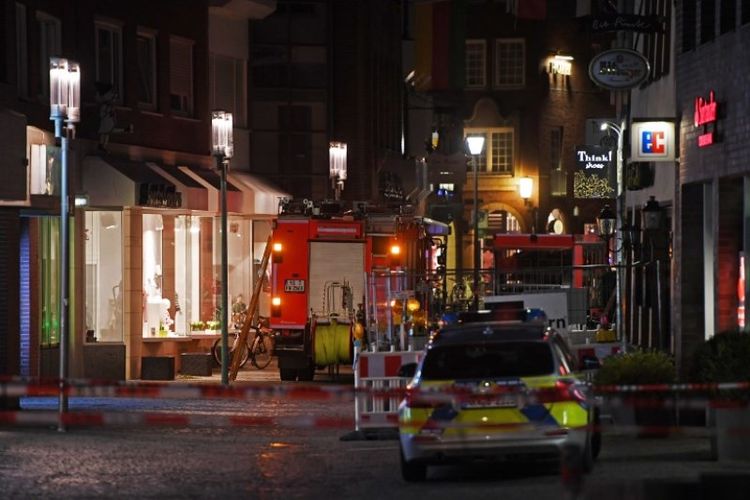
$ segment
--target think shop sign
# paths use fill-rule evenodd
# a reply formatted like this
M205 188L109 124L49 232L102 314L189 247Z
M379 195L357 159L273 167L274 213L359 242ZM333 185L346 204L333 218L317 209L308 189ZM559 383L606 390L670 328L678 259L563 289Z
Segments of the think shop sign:
M600 146L588 145L582 145L575 148L575 168L573 189L575 198L584 199L601 198L610 199L615 197L616 177L616 152L612 149Z

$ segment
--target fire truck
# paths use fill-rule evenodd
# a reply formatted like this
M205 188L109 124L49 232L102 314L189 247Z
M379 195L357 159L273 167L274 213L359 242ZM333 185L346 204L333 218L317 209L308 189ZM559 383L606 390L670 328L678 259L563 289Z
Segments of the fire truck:
M409 214L401 208L385 209L361 204L352 210L343 202L319 202L290 200L282 203L272 234L270 327L275 331L275 347L281 380L312 380L316 370L352 362L354 337L366 344L401 343L398 347L405 348L404 341L395 334L396 329L402 332L408 319L413 330L416 318L425 318L439 313L433 293L444 270L446 239L450 227L439 222Z
M490 276L486 276L486 285L489 289L484 300L486 306L525 297L526 307L541 307L547 309L562 310L558 318L549 318L557 322L553 325L564 330L569 323L581 324L598 321L599 317L607 312L607 307L614 296L614 275L608 265L609 252L604 241L593 234L576 235L504 233L493 235L493 245L494 269Z

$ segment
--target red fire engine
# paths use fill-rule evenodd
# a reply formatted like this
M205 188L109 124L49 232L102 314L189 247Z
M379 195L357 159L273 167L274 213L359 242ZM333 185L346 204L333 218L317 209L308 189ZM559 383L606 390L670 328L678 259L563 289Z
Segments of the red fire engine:
M430 303L424 277L433 275L439 271L438 256L445 256L445 243L439 238L448 234L447 225L424 218L361 207L357 210L345 210L342 202L315 203L307 200L300 202L293 200L284 204L276 221L272 237L271 300L270 326L275 332L275 350L278 360L281 380L312 380L316 369L352 362L352 349L355 332L375 332L372 325L384 323L382 311L394 303L393 298L413 297L426 309ZM377 273L388 276L385 281L371 278Z

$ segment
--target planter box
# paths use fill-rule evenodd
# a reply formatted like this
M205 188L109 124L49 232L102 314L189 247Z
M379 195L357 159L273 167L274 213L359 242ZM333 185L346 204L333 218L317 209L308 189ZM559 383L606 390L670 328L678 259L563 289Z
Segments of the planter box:
M181 353L181 366L180 370L182 374L204 376L211 376L214 362L213 356L210 353L197 352L193 353Z

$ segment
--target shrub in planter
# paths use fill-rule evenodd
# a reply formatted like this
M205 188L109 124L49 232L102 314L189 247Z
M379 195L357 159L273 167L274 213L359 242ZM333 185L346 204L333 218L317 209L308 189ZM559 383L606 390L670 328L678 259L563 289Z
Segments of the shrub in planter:
M718 334L699 346L693 355L689 376L691 382L711 383L750 382L750 334L737 331L726 331ZM736 389L721 391L709 391L709 397L713 402L708 411L708 423L716 428L716 433L712 435L712 453L714 458L734 460L750 460L750 438L747 434L747 430L750 426L750 389Z
M675 382L676 376L674 361L671 355L660 351L637 350L632 352L606 358L594 378L594 386L619 385L637 385L670 384ZM635 425L640 426L639 436L650 437L664 436L668 435L669 428L674 424L674 414L672 410L664 407L663 403L665 399L670 397L670 393L654 391L624 396L626 408L632 408Z

